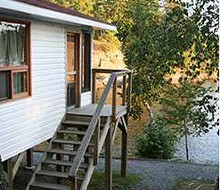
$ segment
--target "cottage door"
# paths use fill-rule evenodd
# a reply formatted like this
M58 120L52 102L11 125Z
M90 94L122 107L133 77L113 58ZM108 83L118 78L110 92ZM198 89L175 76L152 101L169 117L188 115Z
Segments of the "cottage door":
M80 71L79 73L80 63L80 35L77 33L67 33L67 54L66 73L66 89L67 87L66 94L67 92L66 96L67 100L66 99L67 104L67 108L74 106L79 107L80 103L80 87L79 83L80 75L79 77Z

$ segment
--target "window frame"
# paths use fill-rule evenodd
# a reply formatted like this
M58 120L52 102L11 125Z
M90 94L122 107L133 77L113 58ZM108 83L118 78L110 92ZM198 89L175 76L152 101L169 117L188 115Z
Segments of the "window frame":
M26 26L25 29L25 35L24 54L24 59L26 64L25 65L17 66L0 66L0 72L10 72L9 83L8 89L9 91L9 97L6 99L0 100L0 104L18 99L26 98L32 95L31 80L31 34L31 23L27 21L17 20L8 18L0 17L0 22L6 22L18 24L22 24ZM27 91L20 93L16 94L14 91L13 85L14 81L14 76L13 78L14 73L20 73L18 72L23 72L27 73Z

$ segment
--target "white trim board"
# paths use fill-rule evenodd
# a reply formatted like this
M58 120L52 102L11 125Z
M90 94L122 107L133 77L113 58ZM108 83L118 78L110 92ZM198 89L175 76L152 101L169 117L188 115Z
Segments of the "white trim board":
M12 0L0 0L0 13L2 8L3 9L12 11L16 11L22 13L23 13L37 17L41 17L49 19L54 20L65 22L68 24L69 23L76 24L93 27L101 29L104 29L116 31L117 30L116 26L111 25L96 21L84 18L78 17L80 16L75 16L64 13L59 12L31 5L25 3L19 2Z

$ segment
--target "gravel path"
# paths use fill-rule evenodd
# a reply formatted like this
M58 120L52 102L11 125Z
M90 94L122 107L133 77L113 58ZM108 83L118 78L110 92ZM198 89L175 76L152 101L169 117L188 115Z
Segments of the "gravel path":
M176 180L184 180L182 179L191 180L197 179L202 180L216 180L218 173L218 166L203 165L177 162L162 161L152 160L129 160L128 165L128 171L135 174L139 177L140 181L134 189L137 190L170 190L172 186ZM113 163L114 165L114 169L120 168L120 161L115 159ZM101 164L99 164L98 169L103 169L104 164L104 160L101 160Z
M134 189L130 190L170 190L172 186L176 180L184 180L182 179L191 180L197 179L204 180L216 180L218 173L218 166L210 165L193 164L177 162L166 161L156 160L128 160L128 172L132 173L137 175L140 180ZM15 178L15 182L14 186L16 190L24 190L32 174L33 173L24 169L24 165L23 164ZM120 160L113 159L113 167L115 171L120 169ZM104 166L104 159L100 159L100 163L97 168L97 170L103 170ZM42 154L35 154L35 162L38 163L40 158Z

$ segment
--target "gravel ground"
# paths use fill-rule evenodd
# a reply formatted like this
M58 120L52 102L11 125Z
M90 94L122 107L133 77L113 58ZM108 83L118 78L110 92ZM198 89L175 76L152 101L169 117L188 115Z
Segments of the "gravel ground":
M174 183L178 180L197 180L195 179L204 180L216 180L218 173L218 166L208 165L195 164L176 162L163 161L153 160L129 160L128 165L128 171L135 174L139 177L140 181L133 190L170 190ZM120 168L120 161L115 159L113 163L114 165L114 169ZM98 169L103 169L104 162L102 159L100 166L99 164Z
M194 179L209 180L214 180L217 178L218 172L218 167L190 164L173 162L157 161L131 161L129 167L130 165L129 169L132 173L132 171L142 178L140 185L141 186L143 190L147 185L148 189L149 190L169 190L175 182L177 180L181 180L186 179L190 180Z
M216 180L218 173L218 166L210 165L206 165L185 163L169 161L157 160L150 160L128 160L128 170L129 172L137 175L140 180L136 186L136 187L131 190L170 190L173 184L178 180L197 180L195 179L204 180ZM19 171L16 177L14 186L15 190L24 190L27 184L31 177L32 172L25 170L23 165ZM120 160L113 159L113 166L114 170L118 170L120 167ZM97 168L97 170L103 170L104 166L104 159L100 159L100 163ZM42 154L35 154L35 163L39 162L39 160Z

